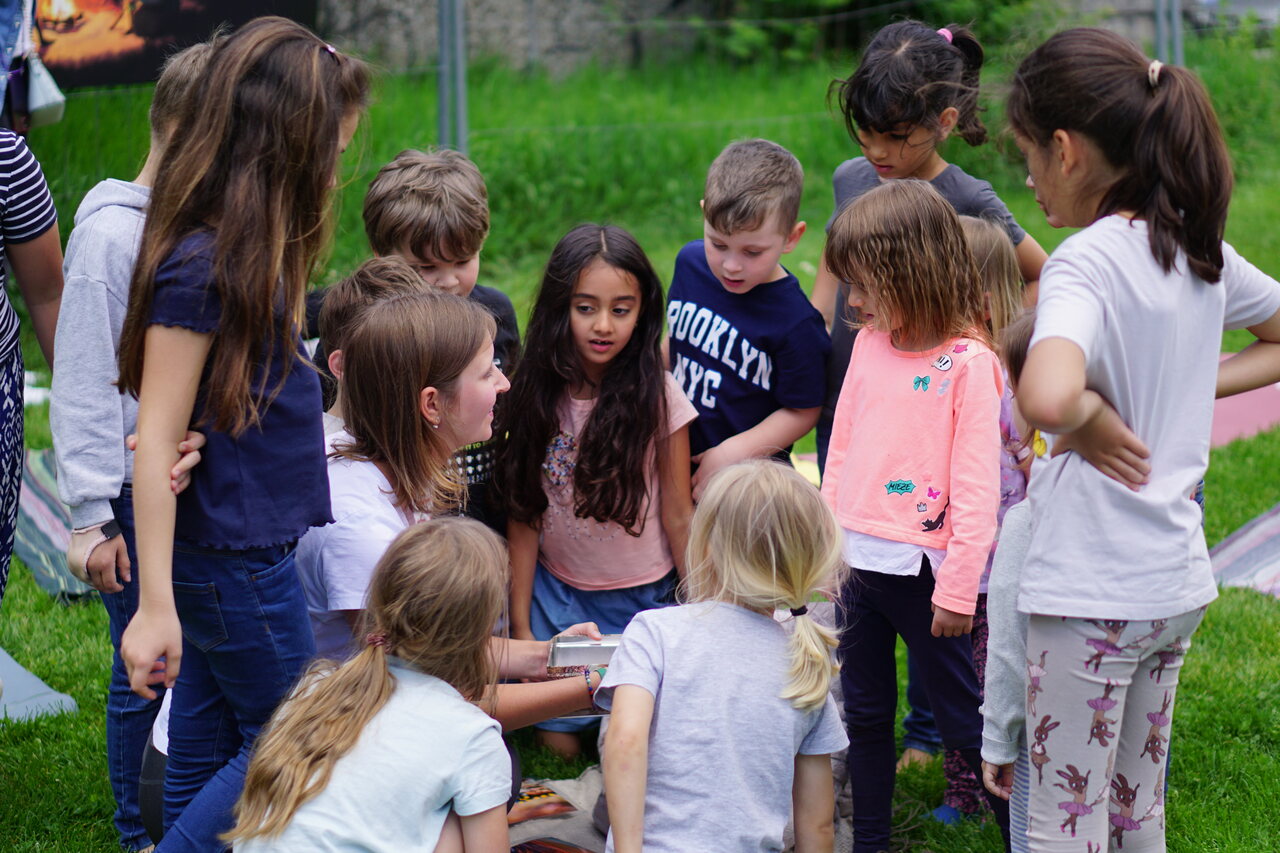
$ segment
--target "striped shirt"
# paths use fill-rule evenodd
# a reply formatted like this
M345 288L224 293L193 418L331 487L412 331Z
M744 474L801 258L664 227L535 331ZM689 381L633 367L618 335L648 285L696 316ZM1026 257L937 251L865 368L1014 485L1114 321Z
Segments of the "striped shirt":
M21 137L8 130L0 129L0 355L9 353L18 340L18 317L8 299L5 266L5 246L30 241L42 235L58 221L52 198L40 166Z

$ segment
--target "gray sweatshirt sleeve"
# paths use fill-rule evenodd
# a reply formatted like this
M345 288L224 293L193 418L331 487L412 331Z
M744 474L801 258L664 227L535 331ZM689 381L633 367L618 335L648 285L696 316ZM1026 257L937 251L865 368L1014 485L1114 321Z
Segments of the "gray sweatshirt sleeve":
M131 469L131 455L125 448L126 433L136 427L136 403L122 396L114 384L117 377L117 342L127 305L106 284L87 274L88 260L82 256L68 258L64 291L56 331L54 365L50 409L50 423L56 457L59 497L71 508L72 524L77 529L113 519L109 501L119 495Z
M1031 514L1025 500L1008 509L1002 523L988 586L987 613L989 629L984 691L982 759L993 764L1012 764L1018 756L1025 731L1026 643L1027 617L1016 610L1019 583L1031 536Z

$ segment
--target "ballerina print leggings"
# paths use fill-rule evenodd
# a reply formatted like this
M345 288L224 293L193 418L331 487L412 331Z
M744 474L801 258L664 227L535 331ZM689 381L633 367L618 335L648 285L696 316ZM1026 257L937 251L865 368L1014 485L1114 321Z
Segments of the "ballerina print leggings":
M1200 608L1168 619L1127 621L1031 615L1027 634L1027 736L1031 766L1028 776L1028 850L1081 853L1165 851L1164 776L1180 667L1205 608Z

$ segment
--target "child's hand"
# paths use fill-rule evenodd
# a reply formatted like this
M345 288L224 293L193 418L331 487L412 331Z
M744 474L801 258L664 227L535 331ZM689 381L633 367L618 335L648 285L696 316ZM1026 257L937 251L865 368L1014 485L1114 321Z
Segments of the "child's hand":
M1120 417L1116 411L1105 399L1098 397L1096 413L1075 431L1058 437L1050 455L1054 457L1069 451L1076 451L1090 464L1106 476L1135 491L1147 483L1151 467L1147 460L1151 454L1146 446ZM1085 394L1096 394L1087 390Z
M202 457L199 451L207 442L206 436L200 432L188 430L185 437L176 447L181 457L171 470L171 490L175 496L179 494L189 486L191 479L191 471L200 462ZM127 448L131 451L136 451L137 439L137 434L129 434L126 439Z
M984 785L989 792L1005 800L1009 800L1013 786L1014 768L1013 764L996 765L983 761L981 765Z
M741 460L746 457L736 451L733 442L733 437L699 454L691 456L691 461L698 466L692 477L692 496L695 503L700 499L703 490L714 474L720 470Z
M182 629L175 610L157 611L140 607L126 629L122 638L120 652L127 669L132 691L147 699L156 699L156 692L149 686L163 682L167 689L177 681L182 654Z
M932 637L958 637L971 632L973 616L951 611L936 605L932 605L934 616L931 629Z
M73 532L67 552L68 567L72 574L101 593L119 593L125 588L121 584L131 581L131 566L123 536L117 535L103 542L103 534L100 526L87 531Z
M598 640L602 639L602 634L595 622L585 622L573 625L556 635L556 637L569 636L580 636L587 637L593 640Z

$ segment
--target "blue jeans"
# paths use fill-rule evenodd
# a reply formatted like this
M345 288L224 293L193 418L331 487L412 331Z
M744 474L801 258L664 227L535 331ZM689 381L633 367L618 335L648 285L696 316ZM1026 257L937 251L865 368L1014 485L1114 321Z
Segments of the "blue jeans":
M239 551L224 551L197 547L175 542L173 569L174 597L183 632L183 655L170 713L168 763L165 782L165 835L159 849L166 851L219 851L226 847L217 837L232 826L232 808L240 793L255 739L281 700L286 696L315 654L314 639L296 570L294 544Z
M131 691L127 671L119 653L121 637L138 606L138 569L131 487L125 484L119 497L110 502L126 546L132 570L132 580L123 583L122 592L100 595L108 615L110 636L114 652L107 699L106 720L107 763L111 787L116 804L114 821L122 848L135 852L152 844L141 822L138 798L138 786L142 759L163 694L163 688L158 688L156 700L147 700Z

